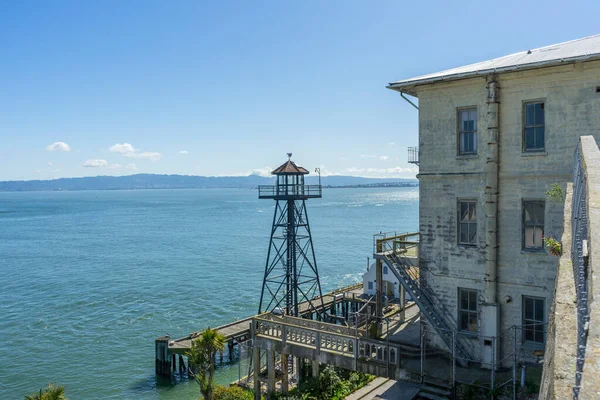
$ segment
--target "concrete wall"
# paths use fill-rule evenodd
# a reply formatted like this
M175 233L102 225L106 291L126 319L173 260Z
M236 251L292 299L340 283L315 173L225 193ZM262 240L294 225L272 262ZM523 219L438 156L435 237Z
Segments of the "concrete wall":
M553 182L563 185L572 180L573 156L578 138L583 135L593 135L600 140L600 93L596 93L596 87L600 86L600 61L498 75L500 96L498 231L498 273L497 299L500 304L500 331L522 323L522 295L546 298L546 316L550 311L558 258L543 252L522 251L522 199L546 199L545 220L545 236L561 237L562 233L562 204L547 200L545 192ZM457 319L457 287L479 289L481 299L485 277L485 217L484 212L485 166L487 155L487 84L485 78L473 78L467 80L426 85L417 88L419 100L420 196L421 265L423 278L435 291L450 313ZM532 154L522 151L523 101L545 100L545 152ZM477 106L478 155L465 157L457 155L457 108ZM457 236L457 203L459 199L477 199L478 238L476 246L459 246Z

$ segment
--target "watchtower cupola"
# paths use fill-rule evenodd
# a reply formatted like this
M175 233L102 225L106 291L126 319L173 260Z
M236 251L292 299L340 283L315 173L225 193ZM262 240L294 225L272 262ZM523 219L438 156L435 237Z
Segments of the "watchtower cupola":
M304 200L310 198L322 198L321 185L305 185L305 181L304 177L310 173L304 168L297 165L291 159L293 153L287 153L288 160L270 173L276 176L276 185L263 185L259 186L259 198L263 199L268 198L278 200Z

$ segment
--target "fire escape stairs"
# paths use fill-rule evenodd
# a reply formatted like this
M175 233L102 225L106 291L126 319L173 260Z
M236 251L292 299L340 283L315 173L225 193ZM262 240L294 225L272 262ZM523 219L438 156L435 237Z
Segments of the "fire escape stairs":
M422 283L419 279L419 275L417 271L417 265L409 258L400 253L393 251L387 251L374 254L374 258L379 259L384 262L393 273L418 306L421 312L427 319L451 351L453 344L453 337L456 338L456 358L458 363L462 366L466 366L469 360L473 360L469 345L464 340L457 335L453 335L457 325L450 315L438 301L433 291Z

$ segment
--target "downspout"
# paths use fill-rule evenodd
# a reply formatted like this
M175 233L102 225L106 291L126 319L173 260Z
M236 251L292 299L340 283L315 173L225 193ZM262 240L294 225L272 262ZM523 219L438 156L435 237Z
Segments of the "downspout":
M415 108L418 110L419 110L419 107L412 102L411 100L406 97L405 97L403 92L400 92L401 97L409 103Z
M499 87L495 76L493 75L488 78L488 83L487 88L488 92L487 105L488 139L487 148L488 154L485 168L486 176L485 201L485 226L486 230L485 247L485 269L486 275L485 284L485 303L494 305L497 301L497 252L498 248L497 233L498 196L499 188L499 152L498 148L499 134Z

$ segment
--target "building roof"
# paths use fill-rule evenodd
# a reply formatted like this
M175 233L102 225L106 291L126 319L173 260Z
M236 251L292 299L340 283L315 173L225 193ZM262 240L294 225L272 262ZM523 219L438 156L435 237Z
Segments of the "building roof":
M270 173L276 175L281 175L288 174L292 175L305 174L309 174L309 171L302 167L298 166L290 159Z
M494 59L438 72L389 83L388 88L413 95L415 94L414 86L444 81L448 81L464 79L480 75L538 68L595 59L600 59L600 34L517 53Z

